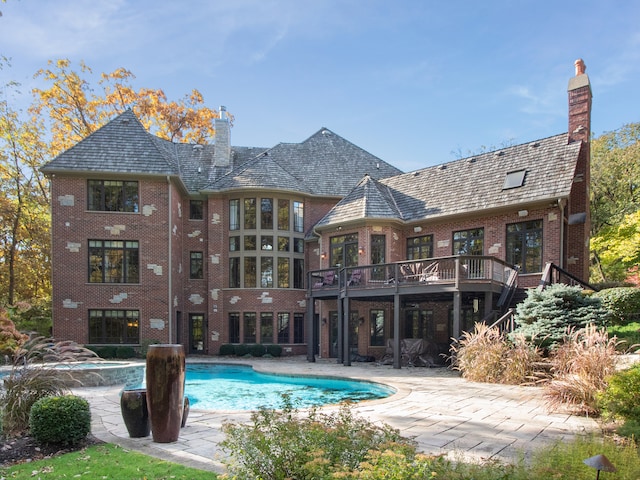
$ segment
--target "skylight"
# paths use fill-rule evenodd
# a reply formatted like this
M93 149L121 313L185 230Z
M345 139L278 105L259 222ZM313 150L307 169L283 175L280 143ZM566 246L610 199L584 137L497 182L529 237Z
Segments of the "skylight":
M503 190L521 187L523 184L526 172L526 170L517 170L519 171L508 172L505 179L503 186Z

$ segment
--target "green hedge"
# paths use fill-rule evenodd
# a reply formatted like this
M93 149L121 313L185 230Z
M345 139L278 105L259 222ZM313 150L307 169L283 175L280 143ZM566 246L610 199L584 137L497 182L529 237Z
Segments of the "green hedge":
M272 344L224 344L220 346L219 355L224 356L231 356L233 355L241 357L248 355L255 357L261 357L265 355L269 355L273 357L280 357L282 354L282 348L280 345Z
M611 311L611 320L614 325L623 325L640 319L640 288L630 287L621 287L617 288L610 288L599 291L594 295L601 299L602 305Z
M29 423L31 434L38 442L47 444L76 445L86 438L90 431L91 419L89 403L83 398L71 395L46 397L35 402L30 411Z

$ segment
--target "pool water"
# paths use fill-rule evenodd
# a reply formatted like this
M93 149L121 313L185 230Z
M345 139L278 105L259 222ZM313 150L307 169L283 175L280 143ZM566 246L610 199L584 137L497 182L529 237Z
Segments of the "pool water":
M293 376L258 373L251 366L216 364L187 364L185 394L189 399L191 409L214 410L256 410L261 407L278 409L283 407L282 395L288 395L295 409L350 401L355 402L364 400L384 398L396 392L393 388L375 383L326 377Z

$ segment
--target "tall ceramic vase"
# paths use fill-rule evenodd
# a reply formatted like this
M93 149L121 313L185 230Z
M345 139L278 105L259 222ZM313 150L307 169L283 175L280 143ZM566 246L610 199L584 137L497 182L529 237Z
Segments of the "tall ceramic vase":
M146 361L146 371L147 401L153 441L159 443L168 443L177 441L180 431L182 421L185 374L185 356L183 346L176 344L158 344L149 346Z

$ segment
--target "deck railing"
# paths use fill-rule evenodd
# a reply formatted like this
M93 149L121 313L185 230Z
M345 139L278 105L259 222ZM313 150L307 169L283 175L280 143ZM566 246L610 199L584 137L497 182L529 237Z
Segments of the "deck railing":
M311 292L319 291L349 289L391 288L397 285L458 285L465 282L494 283L501 285L507 284L516 272L514 268L501 260L488 256L453 256L371 265L363 265L343 268L339 267L308 272L308 284Z

